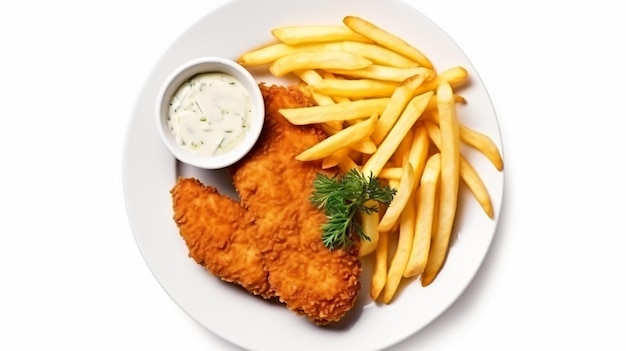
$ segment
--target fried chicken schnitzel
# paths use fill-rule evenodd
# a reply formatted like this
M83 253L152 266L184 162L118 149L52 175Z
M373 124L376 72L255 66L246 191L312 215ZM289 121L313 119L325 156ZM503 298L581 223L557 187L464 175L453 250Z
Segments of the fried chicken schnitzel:
M268 277L260 251L254 242L257 229L254 219L249 213L236 202L230 198L222 195L213 187L205 186L198 180L189 178L185 179L179 178L171 192L173 200L174 219L189 250L189 255L195 262L204 266L209 271L223 280L241 285L252 294L259 295L268 298L273 296L273 290L269 284Z
M233 182L242 200L239 204L195 180L179 179L173 190L175 220L194 260L222 279L240 284L250 292L265 297L275 296L290 309L320 325L340 320L354 305L360 288L359 278L361 270L357 244L345 249L330 250L323 245L321 238L321 226L326 220L325 215L309 203L315 176L322 171L320 162L302 162L294 159L296 155L323 139L325 135L318 128L293 126L281 116L278 110L282 108L312 105L310 98L298 88L261 85L266 107L265 125L261 137L252 151L232 168ZM334 171L326 171L330 176Z
M262 139L253 152L233 168L234 184L242 200L242 204L256 219L259 229L256 242L263 255L271 286L275 289L275 294L294 311L307 316L314 321L321 324L339 320L354 304L360 286L359 277L361 268L356 245L346 250L340 249L331 251L322 244L320 226L327 220L320 210L313 207L309 201L313 187L313 181L322 168L320 162L302 162L295 159L296 155L325 138L325 134L317 128L293 126L277 112L281 108L304 106L310 103L308 97L296 88L288 89L276 86L262 87L267 115Z

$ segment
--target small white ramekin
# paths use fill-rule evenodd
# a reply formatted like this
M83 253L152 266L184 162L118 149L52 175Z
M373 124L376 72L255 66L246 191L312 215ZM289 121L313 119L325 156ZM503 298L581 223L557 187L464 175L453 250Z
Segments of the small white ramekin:
M263 127L265 110L262 94L257 82L250 72L234 61L219 57L202 57L187 62L180 66L167 77L159 91L156 103L155 113L157 128L164 143L177 160L190 165L206 169L218 169L225 168L235 163L245 156L254 146L260 135ZM177 142L173 134L168 127L167 120L171 100L180 86L198 73L222 72L230 75L239 81L250 94L252 106L252 112L250 116L250 127L243 142L231 150L222 154L214 156L207 156L199 155Z

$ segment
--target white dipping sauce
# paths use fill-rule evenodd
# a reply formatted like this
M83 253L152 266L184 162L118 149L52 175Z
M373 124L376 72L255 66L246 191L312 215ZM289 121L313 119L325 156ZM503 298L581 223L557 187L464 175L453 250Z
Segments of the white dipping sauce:
M249 129L252 105L250 95L240 82L228 74L215 72L196 75L182 85L176 92L171 100L167 122L178 143L201 155L210 156L222 154L234 148L243 141Z

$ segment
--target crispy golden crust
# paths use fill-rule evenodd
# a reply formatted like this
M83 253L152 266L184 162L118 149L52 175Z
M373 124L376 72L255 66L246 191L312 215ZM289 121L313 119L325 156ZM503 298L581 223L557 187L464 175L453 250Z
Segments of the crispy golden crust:
M173 200L174 219L189 250L189 256L222 280L239 284L253 294L262 296L266 298L273 296L273 290L269 284L265 267L261 254L254 241L254 234L257 230L253 217L236 202L229 198L221 195L215 188L205 186L195 179L187 179L179 178L175 186L171 191Z
M266 107L266 119L262 135L252 152L232 168L234 184L242 200L241 204L219 194L215 188L202 185L197 179L179 179L172 190L174 218L189 249L189 256L223 280L240 284L250 292L267 298L276 296L290 309L320 325L339 320L354 306L360 287L359 277L361 268L356 244L348 249L331 251L323 246L320 227L326 220L324 214L309 203L314 178L321 169L319 162L301 162L294 159L295 155L324 138L323 132L313 127L294 127L277 112L281 108L311 105L309 97L296 87L261 86Z
M269 280L277 295L289 308L319 324L337 321L354 305L360 287L359 278L361 268L356 245L347 250L329 250L322 245L320 228L326 219L323 213L309 203L313 180L321 168L318 162L303 163L293 157L325 137L319 129L311 127L296 127L287 122L277 111L281 108L311 105L309 98L298 89L273 86L262 86L266 107L266 123L261 139L250 155L233 169L233 179L243 204L255 218L257 223L256 242L262 253L269 275Z

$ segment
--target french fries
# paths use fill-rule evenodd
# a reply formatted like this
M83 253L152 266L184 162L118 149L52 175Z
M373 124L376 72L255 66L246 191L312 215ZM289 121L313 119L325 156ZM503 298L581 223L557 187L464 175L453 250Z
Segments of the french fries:
M453 67L438 74L434 79L427 82L418 88L415 94L420 94L424 93L428 91L435 91L442 83L447 82L452 88L457 87L462 85L466 81L468 77L468 73L466 69L462 67Z
M392 203L387 209L379 224L377 229L380 231L390 231L403 212L405 207L410 200L417 182L417 178L412 166L408 161L404 165L402 174L398 188L397 187L398 192Z
M407 264L410 256L410 252L414 236L416 215L414 205L413 194L410 199L404 207L400 217L400 222L398 230L398 242L396 250L389 266L383 292L383 302L388 303L393 299L404 273Z
M306 52L340 52L351 53L355 55L360 56L380 65L401 68L418 67L419 65L410 59L384 47L375 44L356 41L339 41L335 42L331 42L297 45L290 45L283 43L276 43L253 50L242 54L236 61L245 66L257 66L271 63L283 57L294 54ZM347 67L334 67L337 69L350 69Z
M327 157L340 150L347 147L356 142L369 136L372 132L378 119L377 115L373 114L369 119L365 121L346 128L335 134L297 155L295 159L302 161L308 161L320 159Z
M387 135L408 103L415 94L416 91L424 82L432 77L428 71L423 71L404 80L393 92L388 103L385 107L381 115L377 126L371 137L375 143L380 144Z
M302 162L321 160L323 168L337 167L344 173L356 168L367 176L372 175L398 191L390 206L373 213L360 213L360 226L371 241L360 240L359 256L373 256L374 264L369 292L372 299L390 303L397 294L402 280L419 278L423 287L432 284L444 266L456 218L461 181L465 184L489 218L495 217L487 188L478 173L461 153L461 143L482 153L499 172L503 169L502 157L496 144L487 135L464 126L456 104L472 102L455 92L470 81L468 72L463 66L455 66L439 71L435 69L432 61L418 48L391 32L363 18L350 15L343 17L342 25L298 25L275 28L270 31L276 41L241 54L237 61L245 67L267 65L270 73L277 77L292 75L299 78L317 106L280 109L280 113L293 125L316 125L327 134L327 138L296 156Z
M489 137L483 134L461 125L460 126L460 137L463 142L477 150L487 157L498 171L503 170L503 160L497 147ZM439 114L434 110L429 117L435 124L439 124Z
M248 67L258 66L271 63L279 58L298 52L300 48L281 43L277 43L270 45L261 47L261 48L243 53L237 60L241 65Z
M353 99L357 99L377 97L389 97L398 85L396 82L392 82L369 79L353 79L349 80L341 79L332 79L325 79L310 86L313 91L319 93L331 96L341 96Z
M279 58L270 65L269 69L272 74L277 77L282 77L288 73L300 70L320 68L325 69L343 67L350 69L354 69L365 68L373 63L364 57L349 52L337 51L320 51L318 52L301 52L288 55Z
M440 144L441 162L439 208L436 231L432 232L431 243L427 264L422 274L421 281L423 286L428 286L433 281L443 265L448 249L449 242L456 213L460 174L460 143L459 128L453 92L451 86L446 81L437 88L437 97L441 135Z
M399 83L409 78L409 77L427 72L429 76L435 76L433 71L423 67L414 67L402 68L373 64L365 68L352 70L346 69L329 69L328 71L334 74L348 78L363 78L372 79L380 81L399 82Z
M369 214L365 213L361 214L361 225L365 234L371 239L368 241L364 241L362 245L359 246L359 256L365 256L375 251L379 241L380 233L378 229L379 219L379 212L373 212ZM369 202L365 204L368 206L375 205Z
M460 165L460 176L463 181L468 187L479 203L487 215L491 218L493 218L493 210L490 198L488 193L486 187L474 169L465 158L461 154ZM435 145L439 148L441 147L441 134L439 128L434 123L426 122L425 124L428 134Z
M282 109L279 111L291 124L298 125L317 124L340 120L344 121L368 117L375 113L380 114L387 104L390 98L379 98L375 99L370 99L344 102L340 103L322 106L315 106L300 108L292 108Z
M371 40L357 33L346 27L337 25L307 25L305 26L294 26L275 28L270 32L280 41L286 44L293 45L312 43L317 43L339 41L347 40L352 41L373 42Z
M417 49L395 35L384 30L372 23L366 20L356 16L346 16L344 19L344 24L356 32L361 34L366 37L371 39L377 43L413 60L424 67L431 68L433 67L429 59Z
M317 84L324 79L314 70L310 69L308 70L302 70L294 71L294 74L298 76L302 81L309 85ZM316 103L321 106L324 105L329 105L336 104L332 97L323 94L312 92L312 96ZM332 127L341 128L340 124L336 125Z
M408 104L387 136L383 141L376 152L372 156L364 165L362 171L365 174L371 174L377 176L396 149L408 131L422 114L430 99L432 92L427 93L414 97Z
M374 268L371 280L370 291L370 296L373 300L377 300L384 287L386 282L387 274L388 249L389 233L380 233L377 245L372 248L375 250Z
M438 186L441 163L440 154L436 153L431 156L426 163L425 168L420 181L420 186L415 196L416 207L417 209L414 236L408 261L403 275L408 278L420 275L423 271L426 264L429 252L432 232L433 228L433 223L436 217L436 208L438 205L436 196Z

